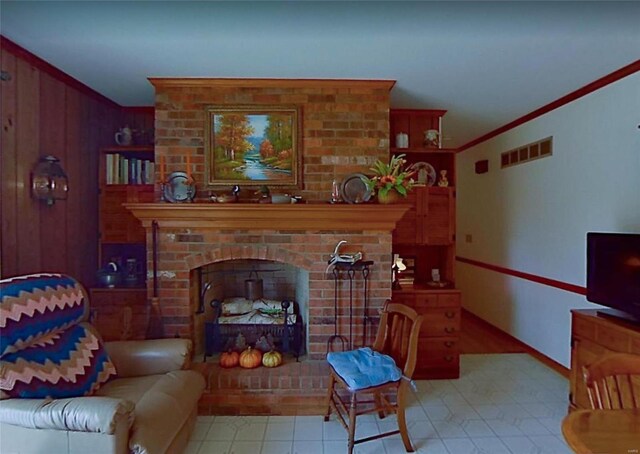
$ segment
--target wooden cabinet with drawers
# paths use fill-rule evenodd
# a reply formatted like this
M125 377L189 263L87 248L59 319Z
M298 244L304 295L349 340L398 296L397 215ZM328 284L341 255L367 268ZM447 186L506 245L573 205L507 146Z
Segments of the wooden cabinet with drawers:
M393 300L406 304L416 309L424 318L420 336L417 366L414 377L422 379L431 378L459 378L459 344L461 293L455 289L454 263L455 257L455 150L442 148L440 143L425 143L426 132L432 130L442 133L442 118L447 111L441 110L391 109L390 114L390 131L392 140L399 134L408 136L408 144L390 148L391 155L404 154L408 165L413 165L415 169L429 169L427 180L415 186L404 202L412 206L397 224L393 234L393 253L405 260L406 270L399 272L394 289L400 285L401 289L393 291ZM449 186L440 186L436 183L445 174ZM436 269L441 282L431 282ZM419 171L416 176L419 182L421 177ZM445 284L441 289L437 284Z
M572 310L571 350L570 401L571 409L591 409L583 376L583 368L592 363L601 356L609 352L615 352L630 353L640 355L640 326L634 325L625 321L608 317L597 316L597 310ZM635 384L637 395L640 395L640 381L636 377Z
M431 290L414 286L414 287L393 291L393 300L414 308L424 318L420 333L417 362L414 378L421 379L446 378L457 378L459 374L459 340L461 309L461 292L456 290Z

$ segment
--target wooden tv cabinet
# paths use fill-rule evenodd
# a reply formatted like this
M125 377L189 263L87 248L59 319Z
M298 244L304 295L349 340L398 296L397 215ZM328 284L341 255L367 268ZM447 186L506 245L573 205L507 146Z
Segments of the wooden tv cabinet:
M607 317L597 316L597 310L572 310L571 355L570 392L569 398L570 402L570 409L587 409L591 408L583 378L583 367L592 363L602 355L608 352L615 352L630 353L640 355L640 326L620 320ZM634 382L640 396L640 379Z

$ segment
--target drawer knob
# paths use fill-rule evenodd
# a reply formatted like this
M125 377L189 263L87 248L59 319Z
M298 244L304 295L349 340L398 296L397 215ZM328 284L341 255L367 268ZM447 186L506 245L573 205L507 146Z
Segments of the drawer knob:
M449 327L445 327L445 332L447 333L451 333L455 332L455 328Z
M447 311L446 313L445 311L445 316L450 319L454 318L456 314L454 311Z
M450 341L447 341L444 343L445 347L450 348L454 345L454 343Z
M454 358L452 357L454 356L448 355L444 357L445 361L450 362L452 362Z

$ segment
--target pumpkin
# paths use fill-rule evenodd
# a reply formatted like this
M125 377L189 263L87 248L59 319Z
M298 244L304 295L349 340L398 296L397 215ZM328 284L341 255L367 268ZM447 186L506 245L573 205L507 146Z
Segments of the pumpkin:
M239 361L240 367L247 368L255 368L261 366L262 354L259 350L249 347L240 354Z
M240 357L239 353L235 351L229 350L229 351L221 354L219 361L220 366L224 368L232 368L238 366Z
M262 358L262 364L266 367L277 367L282 364L282 354L276 351L272 350L269 352L264 354Z

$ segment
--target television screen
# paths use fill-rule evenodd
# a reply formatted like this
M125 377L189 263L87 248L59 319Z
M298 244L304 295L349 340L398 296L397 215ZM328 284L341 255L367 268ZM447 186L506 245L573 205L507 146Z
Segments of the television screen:
M640 319L640 234L602 233L589 232L587 236L587 299L592 302L620 310Z

